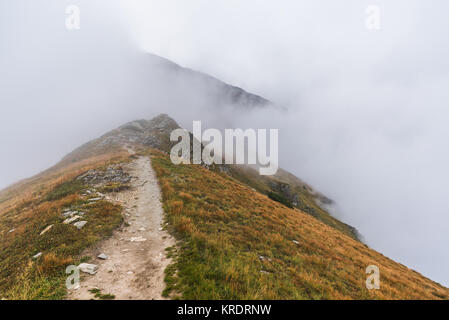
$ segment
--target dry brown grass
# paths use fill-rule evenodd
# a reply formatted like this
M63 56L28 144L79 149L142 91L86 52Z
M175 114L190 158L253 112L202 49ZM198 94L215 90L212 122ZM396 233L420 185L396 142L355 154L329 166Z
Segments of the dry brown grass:
M173 165L165 154L153 151L153 163L162 187L164 206L171 232L183 243L177 255L175 264L167 269L167 295L172 289L188 299L449 299L449 290L383 255L309 215L296 209L289 209L229 177L215 173L196 165ZM366 266L373 264L380 268L381 290L366 290Z
M54 253L50 253L45 255L44 256L41 263L38 267L38 271L45 274L51 274L55 272L60 271L62 267L65 267L71 264L73 264L73 260L74 261L72 257L59 257L54 254Z
M5 297L11 299L59 299L65 296L65 265L76 263L82 250L107 237L122 223L121 207L105 201L99 201L95 203L89 203L81 194L86 187L74 178L91 169L99 169L105 166L128 161L130 155L125 151L118 151L62 166L57 166L33 178L29 179L9 188L1 193L4 200L0 205L0 298ZM84 218L89 223L80 231L72 225L63 224L62 208L81 207L86 214ZM50 225L54 227L42 236L41 231ZM32 256L39 252L44 254L38 259L33 261ZM62 193L56 191L67 185L70 187L64 189Z
M124 150L118 149L113 152L93 157L88 158L78 162L69 164L63 166L57 165L31 178L19 182L1 191L0 192L0 215L15 208L25 207L33 201L38 200L40 197L64 182L70 180L84 172L111 162L121 162L128 158L129 154Z

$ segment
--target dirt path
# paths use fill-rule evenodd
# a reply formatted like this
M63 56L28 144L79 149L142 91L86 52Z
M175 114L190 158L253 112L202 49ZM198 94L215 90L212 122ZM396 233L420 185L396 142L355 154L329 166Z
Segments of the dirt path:
M141 157L124 167L133 176L132 189L110 196L110 199L121 204L124 208L125 226L115 232L112 237L86 253L95 258L88 263L98 264L100 270L94 275L82 274L81 278L80 289L69 293L69 299L92 299L93 295L89 290L96 288L100 289L103 294L113 294L118 299L162 299L161 293L165 287L164 278L164 271L170 260L166 258L166 248L174 245L174 240L169 234L161 229L163 214L160 192L156 176L151 166L150 159L146 157ZM102 253L106 254L109 259L99 260L96 256Z

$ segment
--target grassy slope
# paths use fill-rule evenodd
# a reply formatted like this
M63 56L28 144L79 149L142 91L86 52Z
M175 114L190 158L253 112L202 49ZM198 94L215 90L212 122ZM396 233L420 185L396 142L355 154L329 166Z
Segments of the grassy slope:
M165 154L153 150L153 164L162 187L164 206L169 229L180 241L179 247L167 249L168 254L175 257L175 263L166 270L167 294L193 299L351 299L413 299L428 299L449 298L449 290L370 249L341 232L296 209L289 209L227 175L207 170L200 166L174 166ZM83 258L79 256L83 249L110 235L113 229L121 224L120 208L104 201L89 206L81 195L86 186L72 182L75 177L89 169L103 167L110 163L128 161L127 154L118 152L87 159L45 173L11 188L0 194L0 254L0 296L15 299L64 299L65 265L81 262ZM61 209L76 206L86 211L89 223L80 231L61 223ZM368 291L365 287L365 269L370 263L381 267L381 291ZM47 233L39 237L40 232L50 224L56 225ZM41 251L45 254L37 261L32 261L31 256ZM256 190L265 186L252 185Z
M253 190L227 175L209 171L199 165L174 166L167 156L154 150L152 162L160 181L168 228L180 242L179 247L168 250L176 262L166 270L167 288L165 294L190 299L430 299L449 298L449 290L398 263L387 258L341 232L296 209L290 209ZM369 291L365 288L366 266L374 264L380 268L381 280L381 289Z
M79 263L83 259L79 256L85 248L111 235L113 230L122 223L121 208L106 201L101 201L91 204L81 195L87 187L73 179L89 169L100 168L112 163L127 161L127 153L119 152L114 152L106 155L90 158L72 165L48 171L27 181L6 190L2 195L7 195L0 208L0 298L17 299L63 299L66 293L65 284L66 277L65 270L67 265ZM80 209L87 214L82 218L89 223L82 229L78 230L72 225L62 224L61 210L65 208L73 208ZM30 257L41 251L44 255L35 261ZM53 223L53 228L41 236L40 232ZM8 231L14 229L13 233Z
M231 166L230 175L239 181L253 188L262 193L266 194L272 190L269 187L269 183L275 181L288 184L292 187L292 191L298 195L299 199L297 208L305 212L310 214L322 222L340 231L354 239L359 240L359 235L355 228L338 220L331 215L322 207L317 204L320 195L313 193L312 189L307 185L294 176L280 169L278 174L273 177L269 176L261 176L257 171L250 168L235 166Z

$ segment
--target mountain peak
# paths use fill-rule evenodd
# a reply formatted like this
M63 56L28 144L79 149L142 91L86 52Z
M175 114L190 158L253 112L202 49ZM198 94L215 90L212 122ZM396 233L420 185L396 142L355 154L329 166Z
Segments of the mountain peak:
M180 127L175 120L170 117L166 114L159 114L159 115L149 120L144 119L136 120L127 123L114 130L107 134L117 134L115 133L128 130L144 132L158 129L159 130L172 130Z
M170 134L174 130L180 128L176 121L166 114L161 114L149 120L142 119L131 121L115 129L110 131L102 136L83 145L72 152L62 159L61 163L75 162L88 157L94 154L99 154L106 153L111 150L125 147L129 145L141 145L166 151Z

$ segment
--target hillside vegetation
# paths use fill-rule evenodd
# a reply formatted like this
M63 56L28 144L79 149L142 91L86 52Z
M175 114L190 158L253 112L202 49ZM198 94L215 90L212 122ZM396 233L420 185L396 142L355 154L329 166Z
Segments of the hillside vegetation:
M152 164L157 174L162 191L166 222L165 227L178 241L178 245L166 249L167 255L175 261L166 269L166 288L163 294L167 297L194 299L449 299L449 290L398 263L385 257L341 231L296 208L289 207L252 186L248 186L229 174L198 165L172 165L167 154L153 149L142 147L138 155L152 158ZM116 151L97 157L90 158L59 168L50 170L2 193L4 200L1 204L0 225L0 298L15 299L62 299L66 297L65 280L65 266L88 261L91 257L81 256L85 249L110 236L123 223L122 208L104 200L92 202L86 194L88 187L77 177L92 169L102 170L109 166L130 161L134 158L124 151ZM72 225L62 223L62 214L65 209L82 210L89 224L79 231ZM379 266L381 277L381 290L367 290L365 268L373 264ZM37 259L32 258L40 251L43 255ZM122 186L113 186L114 191L120 191ZM44 229L52 225L51 229L41 235ZM20 189L28 191L20 194Z
M325 210L323 203L327 203L332 204L332 200L328 199L314 190L308 185L283 169L279 169L277 174L273 176L262 176L255 170L251 168L243 166L234 166L229 166L229 175L244 184L268 196L274 200L282 203L290 207L294 207L314 217L327 225L332 227L338 230L356 240L361 240L358 231L353 227L335 218Z
M121 206L108 201L103 193L124 191L131 186L112 179L98 185L91 182L112 172L129 176L120 166L139 157L150 157L161 188L165 220L164 226L177 240L177 244L166 249L166 255L174 260L165 271L166 288L163 293L165 297L192 299L449 299L449 290L373 250L359 241L357 230L331 216L324 208L331 201L291 174L281 170L273 177L261 177L252 168L223 165L172 165L167 152L170 148L169 132L178 126L174 120L163 114L149 121L143 120L131 122L75 150L55 166L34 177L22 181L0 192L0 299L65 299L66 266L88 261L93 257L83 256L86 250L111 236L114 230L125 225ZM366 277L365 270L371 264L380 268L380 290L368 290L365 285ZM78 229L73 222L65 223L67 212L82 212L83 227Z
M197 165L173 165L164 153L153 151L152 162L160 180L168 228L180 242L179 247L168 249L169 254L175 257L175 262L166 271L167 288L165 295L191 299L449 299L449 290L417 273L369 248L365 245L297 209L291 209L269 198L225 174L216 173ZM381 290L368 290L365 285L366 275L365 270L368 265L377 265L380 270Z
M88 261L90 258L80 256L83 250L110 236L113 230L120 226L123 220L120 207L104 200L92 201L93 196L84 194L88 187L75 177L91 169L100 169L112 164L129 160L127 152L115 151L101 156L89 158L69 166L54 168L9 188L2 193L3 200L0 205L0 298L15 299L63 299L66 295L65 280L68 275L65 272L66 266ZM80 231L72 224L61 223L67 218L62 215L63 210L81 210L84 214L82 219L88 222ZM40 257L32 258L40 253Z

